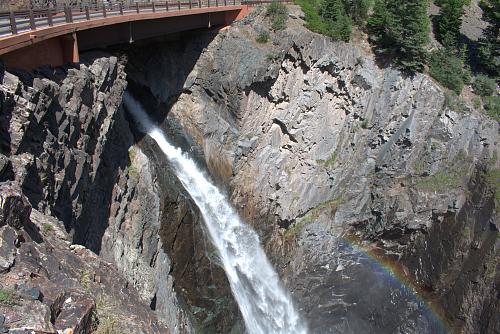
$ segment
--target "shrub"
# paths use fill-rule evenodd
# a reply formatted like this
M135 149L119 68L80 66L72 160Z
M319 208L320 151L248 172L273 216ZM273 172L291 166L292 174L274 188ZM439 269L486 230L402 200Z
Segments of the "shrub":
M478 110L482 107L482 103L480 98L479 97L475 97L473 100L473 104L474 108Z
M346 11L345 4L343 0L325 0L322 4L320 8L320 14L322 18L326 20L328 27L328 35L336 40L349 41L352 30L352 22Z
M286 17L281 15L280 16L276 16L272 21L272 23L271 28L276 31L281 30L283 30L286 26Z
M16 300L15 293L11 290L0 288L0 304L9 305L14 305Z
M266 31L264 31L260 33L256 39L257 42L263 44L268 42L270 37L268 32Z
M54 231L54 227L50 224L46 223L44 223L42 227L43 233L47 235L53 232Z
M443 109L448 109L453 110L457 112L462 113L466 111L467 107L464 101L453 92L445 92L444 97Z
M461 57L459 57L449 50L438 50L431 53L429 61L429 74L444 86L459 95L465 83L469 81L470 75L468 69L464 68L464 63Z
M484 108L488 115L493 118L499 122L500 122L500 96L489 96L483 98L484 106Z
M481 96L490 96L494 94L496 90L497 85L495 80L485 75L481 74L479 74L475 79L473 86L475 93Z
M321 4L320 0L295 0L295 3L300 6L304 13L305 27L314 32L316 32L324 35L328 35L328 25L326 21L320 16L319 11Z
M367 129L368 127L368 120L366 119L362 121L361 126L363 129Z
M277 16L284 16L288 15L288 10L286 6L281 3L276 2L272 2L274 3L269 4L267 8L266 15L271 17L273 18Z
M288 11L287 7L281 3L273 2L267 8L266 15L270 17L272 21L272 26L271 24L272 29L276 31L279 30L283 30L286 26Z

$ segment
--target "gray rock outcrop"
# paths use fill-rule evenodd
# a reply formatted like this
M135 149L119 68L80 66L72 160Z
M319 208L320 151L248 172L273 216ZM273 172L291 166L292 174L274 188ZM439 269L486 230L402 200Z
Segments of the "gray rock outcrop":
M331 42L328 38L311 33L303 28L299 13L291 13L286 31L271 33L271 43L262 45L255 42L258 33L269 25L268 18L258 12L238 25L219 34L206 47L189 74L181 90L171 94L170 83L173 79L168 71L155 72L166 84L148 79L147 72L130 73L131 80L137 82L168 110L164 127L191 144L216 181L226 188L241 215L258 229L267 250L315 333L447 332L446 328L467 333L493 332L499 328L497 293L499 277L496 261L498 257L497 176L499 167L498 124L467 103L452 106L443 89L426 76L419 74L408 79L392 68L379 68L371 54L359 46ZM149 61L159 63L170 54L156 48ZM416 300L412 290L416 290L428 303ZM391 266L391 275L381 263ZM412 287L407 288L394 277ZM368 290L369 284L378 288Z

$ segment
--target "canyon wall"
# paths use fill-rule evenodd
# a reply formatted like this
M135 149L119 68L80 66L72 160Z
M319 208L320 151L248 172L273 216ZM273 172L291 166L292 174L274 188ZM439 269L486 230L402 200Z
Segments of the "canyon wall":
M175 143L204 165L218 185L227 193L244 219L255 227L267 252L313 333L416 333L433 332L494 333L500 331L498 248L498 123L486 117L471 104L450 99L443 90L427 76L404 77L397 70L379 67L367 44L335 42L304 29L299 9L291 5L286 30L272 33L270 43L260 44L255 41L261 31L269 30L270 21L258 6L249 17L223 31L195 32L161 41L150 41L83 56L81 64L56 69L42 68L32 73L0 70L1 141L0 188L1 203L0 254L2 289L12 289L16 304L0 304L6 328L26 327L48 331L70 327L83 334L100 326L117 326L132 333L244 332L243 323L214 249L209 243L198 210L177 180L156 144L137 130L120 103L126 86ZM425 298L415 298L414 289Z
M260 44L255 41L259 33L269 28L269 19L257 10L248 18L217 35L203 51L175 99L169 94L174 77L157 66L130 73L129 77L169 110L163 125L188 141L217 182L226 189L242 216L257 229L267 250L314 332L381 333L402 331L411 333L452 331L469 333L498 331L498 220L497 216L498 124L474 108L471 101L454 100L425 74L406 77L394 69L379 67L367 45L338 43L304 29L299 10L293 9L286 30L272 33L270 43ZM171 56L170 50L150 48L148 59L154 65ZM415 299L405 285L423 295L427 304ZM393 269L389 275L381 263Z
M124 66L120 60L107 54L87 54L81 64L55 69L45 67L31 73L0 70L1 141L2 155L0 194L1 199L2 235L1 257L2 297L0 308L2 330L28 329L47 332L70 329L77 333L101 332L126 329L131 333L166 333L170 331L157 318L135 289L124 279L115 266L98 256L103 235L107 227L108 215L117 176L123 173L128 164L127 150L134 140L120 105L126 85Z

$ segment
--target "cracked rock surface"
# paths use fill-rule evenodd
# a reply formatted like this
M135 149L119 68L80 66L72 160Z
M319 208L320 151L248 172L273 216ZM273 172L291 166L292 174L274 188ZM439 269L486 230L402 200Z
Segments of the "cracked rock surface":
M435 333L446 332L483 333L499 331L500 326L498 293L499 275L497 261L499 253L496 184L492 177L499 169L499 124L466 103L460 111L446 105L443 89L427 76L419 74L407 79L394 69L377 67L373 56L364 46L335 42L304 29L298 8L292 7L286 30L272 33L268 44L254 42L260 31L269 29L269 19L258 9L248 18L215 36L204 48L182 86L173 90L171 73L146 68L129 72L130 78L146 91L164 113L168 110L163 126L175 138L181 138L220 185L225 188L241 215L258 230L265 248L314 333ZM144 51L154 64L170 57L170 49ZM416 298L412 291L418 291L426 302ZM153 79L163 77L163 83Z

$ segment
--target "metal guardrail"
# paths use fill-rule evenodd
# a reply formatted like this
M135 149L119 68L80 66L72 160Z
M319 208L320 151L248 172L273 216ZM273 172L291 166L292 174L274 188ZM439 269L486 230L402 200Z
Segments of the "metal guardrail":
M168 0L161 2L141 2L119 1L85 2L79 2L77 5L69 6L65 4L43 9L30 9L14 11L6 11L0 12L0 38L14 35L24 32L32 31L37 29L72 23L125 15L176 11L197 8L203 8L225 6L248 5L255 5L276 2L288 3L292 0L178 0Z
M161 2L151 2L147 3L139 2L132 3L116 2L112 2L93 4L81 4L77 6L69 6L65 5L52 8L40 9L31 9L18 11L0 12L0 37L15 35L22 32L71 23L124 15L164 12L197 8L203 8L225 6L234 6L243 4L241 0L198 0L168 1Z

